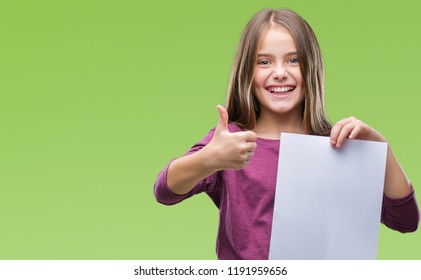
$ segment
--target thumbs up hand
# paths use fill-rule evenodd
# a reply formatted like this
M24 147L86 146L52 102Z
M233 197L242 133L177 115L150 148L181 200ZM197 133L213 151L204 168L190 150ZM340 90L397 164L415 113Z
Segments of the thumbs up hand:
M244 131L232 133L228 131L228 114L225 108L219 105L217 107L219 114L219 120L213 137L210 143L204 147L208 153L208 157L210 167L215 170L236 169L236 170L241 169L248 165L256 147L256 143L257 135L251 131Z

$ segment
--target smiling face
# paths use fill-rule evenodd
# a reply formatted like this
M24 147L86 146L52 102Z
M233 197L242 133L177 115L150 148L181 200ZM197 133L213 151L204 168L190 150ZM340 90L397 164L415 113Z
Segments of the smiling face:
M293 39L289 31L285 28L278 25L269 29L262 37L257 52L257 60L254 69L254 74L253 83L255 95L260 105L260 116L274 114L279 115L292 114L298 116L296 117L302 119L302 109L304 97L303 88L303 80L297 55L297 50Z

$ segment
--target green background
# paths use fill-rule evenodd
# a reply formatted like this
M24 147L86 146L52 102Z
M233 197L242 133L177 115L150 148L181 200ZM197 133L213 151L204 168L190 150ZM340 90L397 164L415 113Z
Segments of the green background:
M0 259L215 259L215 243L217 227L217 209L205 194L171 207L158 204L153 197L153 185L157 175L171 158L181 155L216 124L218 117L216 105L224 103L232 60L241 32L249 19L260 9L268 7L286 7L297 11L309 22L318 37L324 57L326 72L326 100L328 113L332 122L353 115L370 124L386 136L416 189L421 190L420 109L421 93L420 89L421 41L418 34L421 23L417 1L214 1L140 1L118 0L26 1L0 1ZM378 259L421 259L421 230L413 234L400 234L381 226Z

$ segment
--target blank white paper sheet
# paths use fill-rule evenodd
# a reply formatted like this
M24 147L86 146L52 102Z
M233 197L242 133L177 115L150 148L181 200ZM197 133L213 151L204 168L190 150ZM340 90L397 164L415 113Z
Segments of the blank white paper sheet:
M337 259L346 260L359 260L376 259L385 172L387 149L387 143L381 142L354 140L347 140L341 148L337 149L331 146L329 137L282 133L280 143L279 161L270 247L269 259L314 260L333 260Z

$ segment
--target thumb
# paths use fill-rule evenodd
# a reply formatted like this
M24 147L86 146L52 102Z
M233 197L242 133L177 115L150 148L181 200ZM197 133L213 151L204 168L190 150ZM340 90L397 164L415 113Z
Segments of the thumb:
M218 123L216 129L216 131L228 131L228 113L226 109L222 106L221 105L217 105L217 108L219 112L219 118Z

